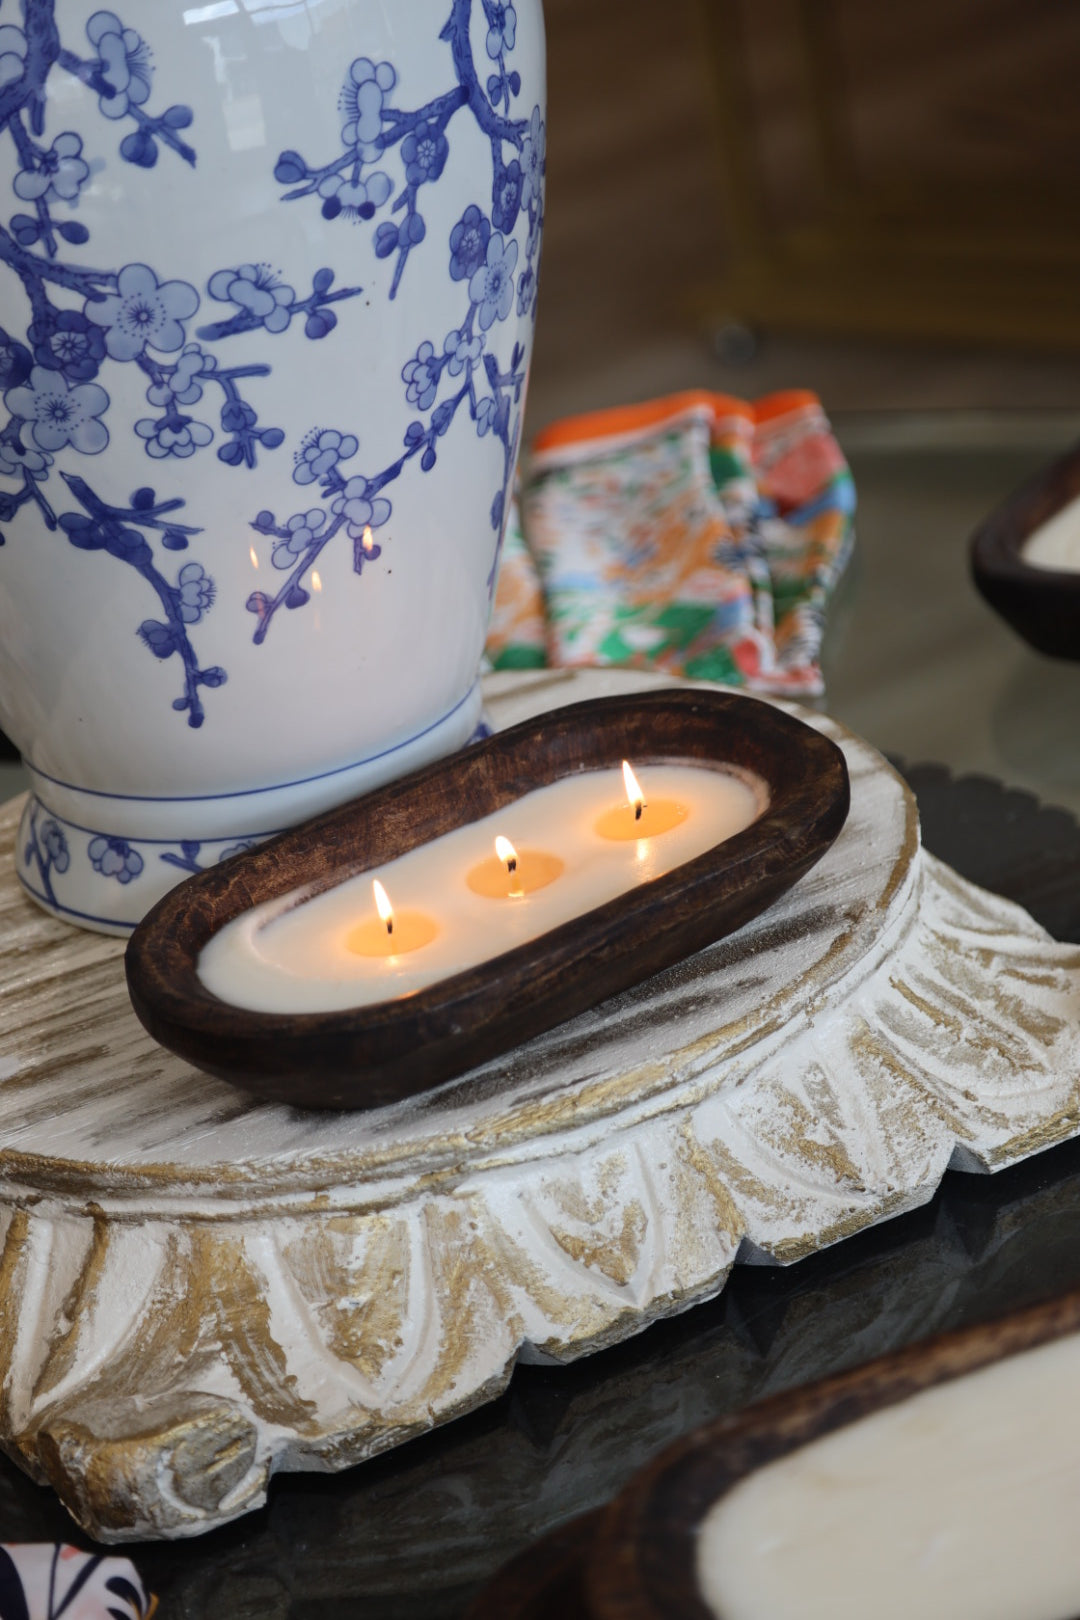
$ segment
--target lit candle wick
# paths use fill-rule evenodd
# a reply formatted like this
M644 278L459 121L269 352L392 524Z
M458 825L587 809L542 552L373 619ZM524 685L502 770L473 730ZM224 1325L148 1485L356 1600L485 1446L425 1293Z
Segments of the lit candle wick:
M506 838L498 834L495 839L495 848L498 859L505 863L508 874L512 874L517 871L518 861L517 853L512 843Z
M466 873L466 883L473 892L490 899L521 901L528 895L546 887L564 872L564 861L549 852L528 848L519 851L504 835L495 835L494 854L479 862Z
M384 886L376 878L373 882L373 890L376 908L381 920L385 925L387 934L392 936L394 924L394 916L392 906Z
M646 799L644 791L629 763L624 760L621 765L627 803L614 804L595 822L595 830L600 837L614 841L633 841L639 844L639 851L645 851L652 839L663 835L687 819L690 814L690 806L665 797ZM633 817L627 817L627 809L633 809Z
M386 890L378 880L371 880L377 916L368 916L345 936L345 948L360 956L385 958L392 962L425 947L438 937L440 930L434 919L425 913L407 908L395 913Z
M642 789L628 762L623 760L622 765L623 777L629 803L634 806L635 814L635 821L640 821L646 803Z

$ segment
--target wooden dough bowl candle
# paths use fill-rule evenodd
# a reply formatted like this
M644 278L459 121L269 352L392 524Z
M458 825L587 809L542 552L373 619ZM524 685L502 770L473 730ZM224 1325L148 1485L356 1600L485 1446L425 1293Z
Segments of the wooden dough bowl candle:
M1072 1293L1000 1319L923 1342L827 1380L786 1393L706 1425L682 1439L639 1472L613 1503L563 1527L507 1565L469 1610L472 1620L723 1620L1038 1620L1064 1620L1080 1612L1080 1555L1075 1534L1080 1419L1074 1394L1080 1363L1080 1293Z
M135 931L125 961L134 1010L155 1039L187 1060L268 1099L301 1106L367 1108L394 1102L449 1080L696 952L746 923L798 880L830 847L847 815L849 792L844 758L833 742L772 705L732 694L664 691L586 702L539 716L199 875L167 895ZM653 877L648 851L694 823L658 800L659 821L638 805L639 833L624 841L594 819L598 865L638 851L638 876L602 905L589 902L588 868L561 872L557 857L526 897L533 849L523 847L518 886L478 899L491 885L461 872L461 909L551 905L557 892L572 908L554 927L469 965L454 957L455 925L442 890L412 915L406 953L375 952L378 920L357 916L347 937L374 977L350 1004L348 988L318 1010L274 1011L274 1003L237 1005L208 988L206 967L229 924L284 933L317 917L317 906L341 908L344 885L362 876L365 896L393 862L426 861L456 847L451 836L487 817L512 816L547 786L618 769L625 758L658 780L737 784L752 806L750 824ZM442 949L449 966L431 983L424 978L424 956ZM552 826L547 854L559 856L560 828ZM622 813L632 825L636 807L622 804ZM253 927L247 914L266 907Z
M982 596L1031 647L1052 657L1080 660L1080 449L1078 445L1034 476L1000 506L977 530L971 541L971 563L974 580Z

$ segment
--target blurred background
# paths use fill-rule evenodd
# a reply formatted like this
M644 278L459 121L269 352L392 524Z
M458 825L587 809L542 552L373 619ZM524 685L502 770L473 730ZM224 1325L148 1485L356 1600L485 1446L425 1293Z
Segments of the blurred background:
M1080 9L1070 0L913 0L898 7L853 0L545 0L549 42L548 207L530 418L532 431L554 416L698 383L752 396L782 385L814 387L832 412L935 408L1059 410L1080 407L1080 224L1074 171L1080 143Z

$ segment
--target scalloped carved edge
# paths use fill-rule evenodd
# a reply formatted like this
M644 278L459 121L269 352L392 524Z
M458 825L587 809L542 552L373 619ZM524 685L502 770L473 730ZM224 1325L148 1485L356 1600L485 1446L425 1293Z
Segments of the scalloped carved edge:
M717 1087L706 1055L682 1106L608 1122L603 1133L558 1129L542 1143L510 1145L453 1184L416 1185L383 1207L351 1212L317 1207L268 1218L243 1207L134 1217L9 1192L0 1213L0 1431L5 1449L37 1479L50 1482L84 1529L104 1542L195 1535L260 1506L276 1469L342 1469L495 1397L518 1359L572 1360L719 1293L735 1261L787 1263L930 1199L947 1167L993 1171L1080 1131L1080 950L1054 943L1020 908L980 891L922 852L903 903L875 953L742 1057L741 1084Z

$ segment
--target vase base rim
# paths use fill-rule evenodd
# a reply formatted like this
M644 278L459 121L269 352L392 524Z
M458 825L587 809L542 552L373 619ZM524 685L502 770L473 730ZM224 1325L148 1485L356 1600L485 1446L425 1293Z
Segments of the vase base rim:
M140 801L102 798L97 827L61 814L40 792L31 791L24 805L15 846L16 873L26 894L47 912L68 924L124 938L174 885L316 814L360 795L458 749L484 730L478 683L448 715L405 743L376 757L297 783L290 798L285 787L267 790L281 796L282 818L279 826L246 827L242 818L249 801L247 795L221 796L213 802L220 813L215 828L206 828L205 813L193 827L192 802L184 799L148 801L152 814L139 819ZM167 811L169 836L162 836L161 810ZM117 801L125 808L121 818L111 813Z

